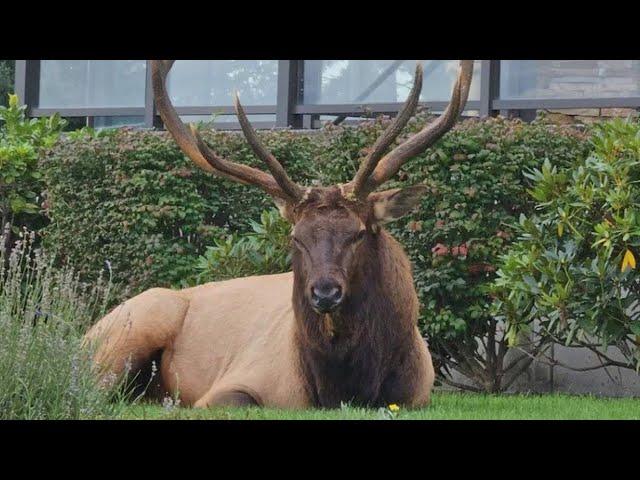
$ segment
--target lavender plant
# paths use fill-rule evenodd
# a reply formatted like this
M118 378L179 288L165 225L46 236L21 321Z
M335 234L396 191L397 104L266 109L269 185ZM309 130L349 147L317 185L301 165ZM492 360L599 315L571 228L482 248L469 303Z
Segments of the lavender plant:
M102 278L90 285L80 281L78 275L70 268L54 268L53 259L40 249L34 248L34 234L23 230L11 251L0 248L0 419L61 419L112 418L118 415L124 403L118 382L108 386L102 385L92 370L89 349L82 345L82 335L91 320L104 313L112 292L111 281ZM3 237L9 233L7 227L0 237L0 245L4 245Z

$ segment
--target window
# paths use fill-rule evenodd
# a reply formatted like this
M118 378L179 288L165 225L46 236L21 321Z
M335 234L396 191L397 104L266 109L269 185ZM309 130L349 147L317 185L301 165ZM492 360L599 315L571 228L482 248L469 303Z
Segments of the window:
M407 97L412 86L415 67L415 61L411 60L306 60L304 67L304 77L303 98L305 104L398 103L403 102ZM459 64L458 60L424 60L423 64L425 73L420 101L449 101L451 89L456 77ZM469 100L478 100L480 89L479 80L480 62L476 60L473 80Z
M277 90L278 60L177 60L172 68L167 79L167 86L172 103L176 106L233 106L233 94L237 89L243 105L277 105Z
M640 61L636 60L505 60L501 62L500 79L500 99L579 98L600 98L640 96Z
M94 117L93 124L95 129L123 127L125 126L134 127L140 127L144 126L144 116L111 116L107 117L103 116Z
M145 92L146 60L42 60L40 68L39 108L93 108L116 107L144 107Z
M393 114L406 99L414 80L415 60L176 60L167 80L169 95L181 114L208 121L215 117L216 128L226 128L226 124L234 123L233 94L237 90L243 103L259 128L292 126L299 127L319 124L318 116L338 117L366 115ZM508 112L530 119L539 108L640 108L640 60L496 60L484 61L476 60L466 115L489 115ZM16 91L23 101L29 101L32 115L47 115L56 109L66 115L93 117L96 126L135 125L153 126L152 97L147 90L146 60L19 60L16 64ZM439 113L450 98L452 86L458 71L459 60L421 60L425 74L420 100L432 103L432 113ZM285 71L301 73L301 78L279 78L280 67L293 61ZM490 66L481 78L482 65Z

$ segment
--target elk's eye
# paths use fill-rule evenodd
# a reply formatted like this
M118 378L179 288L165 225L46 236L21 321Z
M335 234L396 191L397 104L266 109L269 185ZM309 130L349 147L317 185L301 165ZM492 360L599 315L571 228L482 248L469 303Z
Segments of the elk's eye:
M297 246L301 248L304 248L304 246L302 242L297 238L296 237L292 237L293 243Z
M366 233L366 230L362 229L364 230L361 230L356 234L355 239L356 242L361 241L364 237Z

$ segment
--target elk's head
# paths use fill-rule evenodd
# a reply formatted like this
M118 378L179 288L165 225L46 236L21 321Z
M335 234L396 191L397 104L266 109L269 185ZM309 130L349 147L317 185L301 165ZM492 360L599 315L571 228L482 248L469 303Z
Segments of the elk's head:
M294 205L278 201L282 213L293 225L291 236L292 240L294 269L305 279L305 293L312 307L319 313L328 313L338 308L350 292L350 287L358 284L358 279L353 277L359 272L361 262L369 259L372 248L383 223L398 218L411 209L419 200L425 189L422 185L373 193L361 199L353 197L347 193L346 186L333 186L324 188L310 188L304 192L303 199Z
M274 198L282 214L293 224L292 239L294 254L294 266L305 279L305 291L310 303L317 312L326 313L337 309L350 292L358 263L366 260L366 245L371 245L384 222L399 218L414 207L426 189L421 185L385 191L374 191L395 175L406 160L424 151L452 127L463 110L468 96L473 68L473 60L462 60L449 105L443 114L419 132L386 154L388 149L413 115L417 106L422 86L422 66L417 64L413 87L403 107L360 164L360 168L352 181L342 185L306 188L299 186L290 179L282 166L262 144L246 116L237 96L234 101L238 119L246 139L257 157L264 161L271 174L255 168L232 162L217 155L203 140L195 127L188 128L183 124L168 97L165 84L166 77L173 63L172 59L151 61L152 76L156 105L165 125L185 154L203 169L243 183L258 185Z

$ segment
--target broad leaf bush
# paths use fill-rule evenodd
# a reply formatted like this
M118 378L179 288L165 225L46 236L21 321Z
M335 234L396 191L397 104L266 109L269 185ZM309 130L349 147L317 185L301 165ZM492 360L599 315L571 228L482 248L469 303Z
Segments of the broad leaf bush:
M637 121L616 120L595 125L592 140L593 151L589 157L570 168L551 158L539 168L533 169L527 176L535 183L529 193L538 205L535 213L520 216L517 232L519 240L505 257L496 282L499 312L507 319L510 339L515 343L518 332L529 333L534 322L538 322L543 335L568 345L577 344L590 348L609 364L638 368L640 364L640 310L638 302L639 278L635 260L640 256L640 125ZM603 349L608 346L618 346L625 356L626 363L610 358Z
M291 267L291 260L290 239L291 225L281 216L276 209L263 212L260 217L260 223L250 220L251 231L247 233L234 233L213 241L215 245L207 247L205 254L200 257L196 266L198 273L196 279L198 283L236 278L254 275L262 275L289 271Z
M10 94L7 108L0 105L0 231L8 223L13 224L19 232L18 226L25 226L36 228L43 226L39 216L43 185L41 172L38 167L38 159L41 152L55 143L67 122L56 115L47 118L31 119L26 118L26 106L19 106L17 96Z

